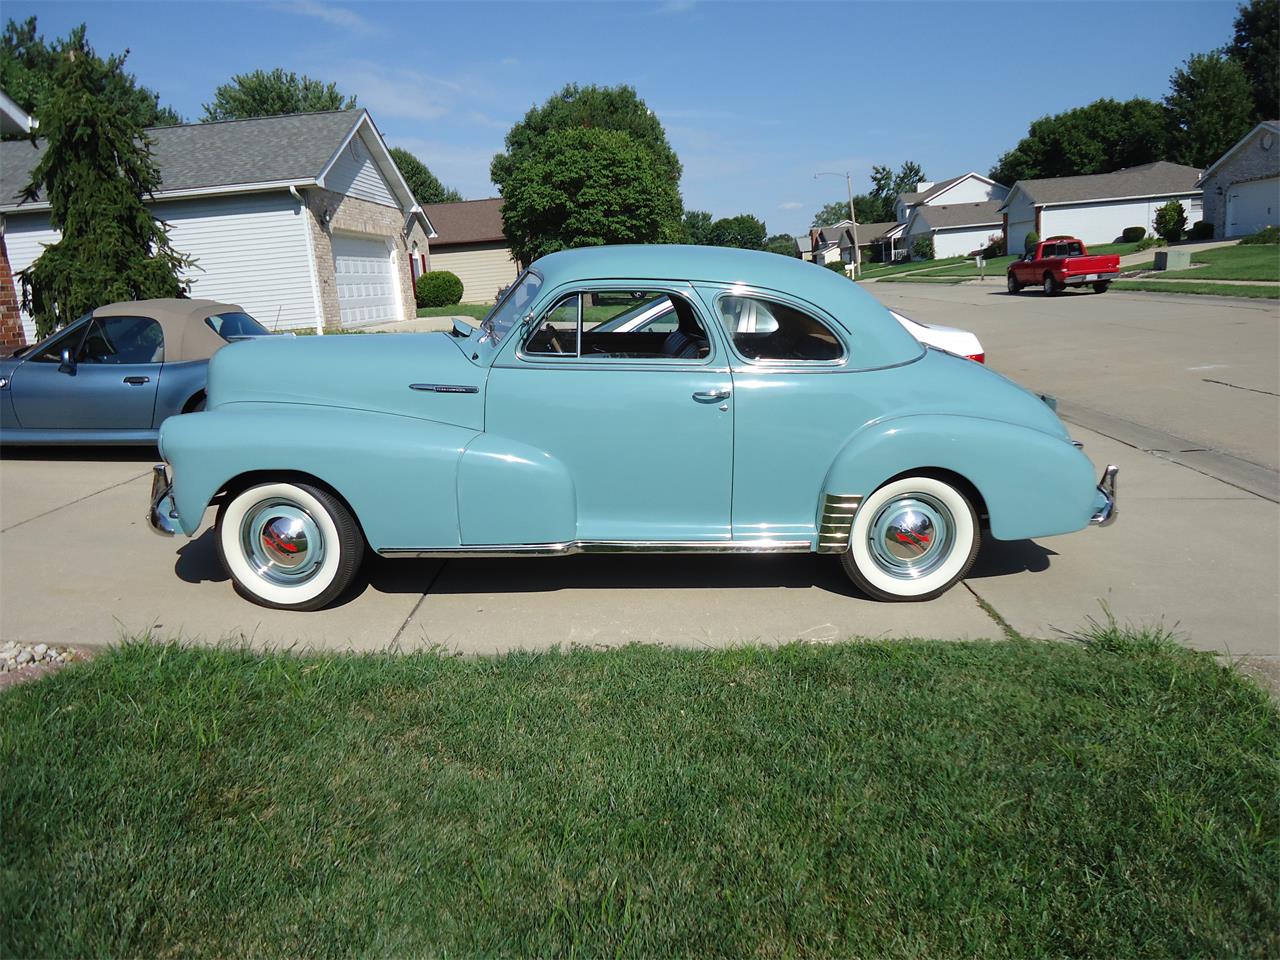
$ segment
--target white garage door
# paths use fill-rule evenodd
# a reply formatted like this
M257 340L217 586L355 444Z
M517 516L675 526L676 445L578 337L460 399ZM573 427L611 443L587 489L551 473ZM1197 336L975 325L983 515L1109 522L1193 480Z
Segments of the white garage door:
M1243 236L1254 233L1266 226L1280 224L1280 178L1269 179L1233 185L1229 190L1227 208L1226 237Z
M334 235L332 239L339 304L342 324L347 326L400 320L399 294L389 249L383 239Z

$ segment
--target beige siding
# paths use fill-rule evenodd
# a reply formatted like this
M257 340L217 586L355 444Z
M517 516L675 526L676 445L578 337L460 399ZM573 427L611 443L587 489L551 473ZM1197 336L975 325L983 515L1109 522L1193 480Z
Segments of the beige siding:
M429 250L430 270L447 270L455 274L462 280L464 287L462 302L471 303L493 303L499 289L506 286L516 279L518 272L508 247L502 242L469 245L452 250L446 249L442 250L432 244Z

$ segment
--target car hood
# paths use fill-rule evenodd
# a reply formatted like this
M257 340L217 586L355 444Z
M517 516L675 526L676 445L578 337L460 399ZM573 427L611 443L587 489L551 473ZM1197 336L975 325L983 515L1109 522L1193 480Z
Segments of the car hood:
M271 337L233 343L219 350L210 360L207 393L208 410L235 403L266 402L302 404L373 411L447 423L477 429L483 428L483 396L486 368L471 363L454 338L443 333L336 335L291 338Z

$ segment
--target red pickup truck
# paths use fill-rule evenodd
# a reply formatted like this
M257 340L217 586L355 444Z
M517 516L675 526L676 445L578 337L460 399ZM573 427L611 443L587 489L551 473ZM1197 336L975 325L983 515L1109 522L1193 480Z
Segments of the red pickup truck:
M1096 293L1104 293L1119 273L1119 257L1115 255L1090 255L1082 242L1074 237L1058 236L1039 242L1034 250L1009 265L1007 272L1007 285L1010 293L1017 293L1025 286L1040 286L1046 295L1054 295L1068 286L1091 285Z

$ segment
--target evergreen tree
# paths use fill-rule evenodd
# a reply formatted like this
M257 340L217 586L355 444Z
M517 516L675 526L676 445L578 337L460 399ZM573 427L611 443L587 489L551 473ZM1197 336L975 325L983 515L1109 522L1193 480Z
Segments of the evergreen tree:
M393 147L389 152L419 205L462 201L463 197L456 189L445 187L421 160L403 148Z
M161 184L138 114L112 96L123 72L124 57L98 58L87 44L83 26L76 28L63 46L41 118L40 133L47 145L22 196L29 202L43 194L51 206L50 223L62 235L19 275L24 309L34 318L38 335L43 337L94 308L110 302L180 296L187 288L178 273L191 262L170 246L167 227L152 216L144 202Z

